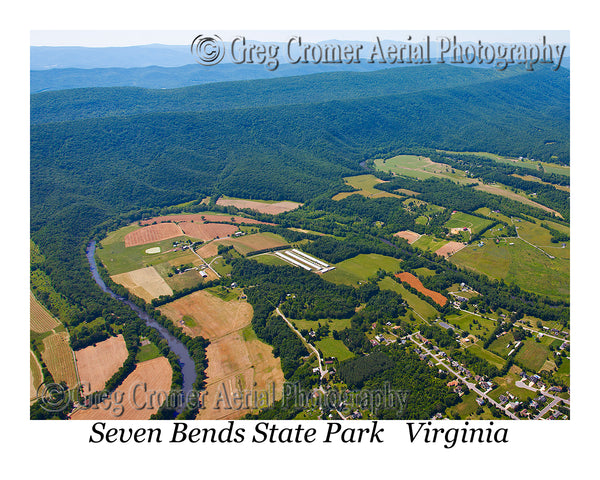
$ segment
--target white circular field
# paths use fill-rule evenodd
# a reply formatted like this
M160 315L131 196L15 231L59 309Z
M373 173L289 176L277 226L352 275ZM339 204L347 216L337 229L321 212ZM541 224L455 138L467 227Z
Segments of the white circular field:
M145 253L150 254L154 254L162 252L160 247L153 247L148 249L147 250L146 248Z

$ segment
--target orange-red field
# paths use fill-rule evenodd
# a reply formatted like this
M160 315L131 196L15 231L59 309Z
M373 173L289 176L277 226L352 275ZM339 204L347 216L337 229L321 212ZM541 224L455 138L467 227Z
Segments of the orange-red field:
M159 223L159 224L147 226L134 231L127 234L124 239L126 247L136 246L168 239L184 235L181 229L176 223Z
M418 291L431 298L438 304L441 306L445 305L447 301L447 298L437 292L428 289L424 287L420 280L412 274L408 272L403 272L395 275L398 278L403 282L407 283Z

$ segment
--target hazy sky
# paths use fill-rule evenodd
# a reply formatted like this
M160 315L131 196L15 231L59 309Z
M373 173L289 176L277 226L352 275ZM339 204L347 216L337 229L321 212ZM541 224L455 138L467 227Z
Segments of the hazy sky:
M549 43L569 43L569 32L553 30L541 31L531 31L515 30L511 31L439 30L421 30L417 31L403 30L394 31L384 30L356 30L352 31L338 30L315 31L307 30L268 31L260 30L239 30L193 31L189 30L173 31L160 31L140 30L136 31L114 30L108 31L90 30L86 31L78 30L32 30L30 37L31 46L80 46L95 47L141 45L156 43L170 45L189 45L192 39L199 34L217 34L225 41L242 34L252 40L282 42L289 40L291 35L301 35L304 40L313 42L332 39L373 41L378 36L382 39L401 41L407 41L409 34L415 42L428 35L433 39L439 36L457 36L457 40L462 42L475 41L512 43L539 42L545 34Z

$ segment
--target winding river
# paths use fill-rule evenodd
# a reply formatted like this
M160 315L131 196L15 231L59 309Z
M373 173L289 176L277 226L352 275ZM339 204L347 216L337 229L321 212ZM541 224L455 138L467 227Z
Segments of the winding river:
M109 294L115 299L124 303L131 309L144 321L146 325L156 329L162 337L166 340L171 351L177 355L181 368L183 379L183 384L182 388L183 398L187 398L192 390L192 386L196 379L195 365L186 347L179 339L175 337L165 328L159 324L146 312L134 303L129 300L114 293L105 283L99 275L95 259L96 241L91 241L86 250L86 255L90 266L90 270L93 278L103 291ZM175 409L179 414L184 409L182 404Z

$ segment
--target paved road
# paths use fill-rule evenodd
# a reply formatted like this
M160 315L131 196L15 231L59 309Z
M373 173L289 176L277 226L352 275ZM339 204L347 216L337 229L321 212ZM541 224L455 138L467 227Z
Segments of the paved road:
M541 390L537 388L531 387L523 382L522 380L519 380L515 382L515 386L522 388L527 389L545 396L551 398L555 400L561 401L568 405L570 405L570 400L559 397L545 391L541 391Z

